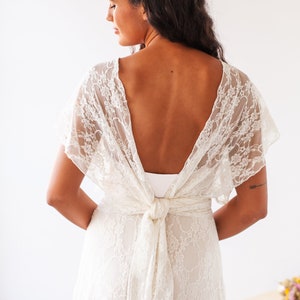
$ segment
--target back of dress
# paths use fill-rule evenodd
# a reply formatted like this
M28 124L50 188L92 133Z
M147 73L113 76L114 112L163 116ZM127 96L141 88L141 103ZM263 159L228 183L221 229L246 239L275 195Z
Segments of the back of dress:
M123 85L119 77L119 61L115 60L93 67L82 85L73 105L66 118L67 122L64 143L66 152L73 162L103 190L104 196L94 214L88 229L77 283L74 294L74 299L194 299L213 300L224 299L221 264L219 250L218 237L211 209L211 198L227 202L231 190L259 171L265 164L264 153L277 136L277 132L270 117L253 84L243 73L228 64L222 63L223 75L211 113L196 141L182 168L166 191L163 197L157 197L145 172L139 156L132 128L132 121Z

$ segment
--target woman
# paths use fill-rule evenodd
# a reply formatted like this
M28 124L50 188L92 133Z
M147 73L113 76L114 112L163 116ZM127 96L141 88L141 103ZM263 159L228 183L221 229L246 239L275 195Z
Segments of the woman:
M68 116L63 145L59 153L48 192L48 202L73 223L87 230L83 254L74 299L181 299L216 300L224 298L219 247L219 241L237 234L267 215L267 183L264 153L277 136L275 127L254 86L245 74L224 62L222 48L216 39L212 27L212 21L205 10L205 1L153 0L116 0L110 2L107 18L112 23L121 45L126 46L141 44L143 49L130 56L100 64L91 69L83 83ZM104 197L97 204L79 187L85 175L89 176L104 192ZM214 213L211 209L211 202L213 198L228 203ZM229 195L234 187L237 195L229 201Z

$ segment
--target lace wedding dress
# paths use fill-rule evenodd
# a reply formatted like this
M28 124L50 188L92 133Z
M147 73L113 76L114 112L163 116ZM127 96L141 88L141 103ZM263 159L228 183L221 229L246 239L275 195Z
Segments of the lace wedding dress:
M130 112L127 105L124 88L118 76L118 59L96 66L90 70L72 104L66 111L64 138L65 152L74 163L101 188L104 194L87 230L78 278L74 293L74 299L79 300L92 299L169 300L173 299L184 300L224 300L224 294L218 238L211 208L211 199L226 203L233 188L237 186L259 171L265 164L264 155L270 145L277 137L277 130L267 110L256 89L247 76L237 69L223 62L223 75L211 114L197 140L182 170L168 183L165 191L159 195L155 191L152 181L144 171L138 155L132 130Z

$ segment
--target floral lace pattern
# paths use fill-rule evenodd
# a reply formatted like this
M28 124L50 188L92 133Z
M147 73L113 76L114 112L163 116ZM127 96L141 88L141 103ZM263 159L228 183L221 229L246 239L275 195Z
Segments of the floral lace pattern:
M147 179L138 155L132 131L130 114L127 104L124 87L118 76L118 59L93 67L82 84L74 102L66 112L63 141L66 153L80 169L102 189L105 195L95 212L87 232L78 279L74 294L74 299L150 299L177 299L218 300L224 299L221 264L217 234L210 206L212 198L226 203L233 188L237 186L259 171L265 164L265 152L278 136L276 128L256 88L244 73L223 62L223 75L211 114L197 140L183 168L163 198L156 198Z

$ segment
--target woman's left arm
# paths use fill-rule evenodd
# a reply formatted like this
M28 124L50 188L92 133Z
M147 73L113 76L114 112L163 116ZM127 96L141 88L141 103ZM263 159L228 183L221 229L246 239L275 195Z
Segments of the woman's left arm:
M64 152L64 147L61 147L58 154L48 189L47 196L47 202L61 213L66 218L81 228L86 229L90 222L93 213L97 206L97 205L80 187L82 181L84 177L84 175L77 167L67 156Z
M259 172L237 187L236 190L237 195L233 198L225 205L219 209L214 213L214 217L218 234L220 240L228 238L237 234L249 227L267 215L267 184L266 167L263 167Z

